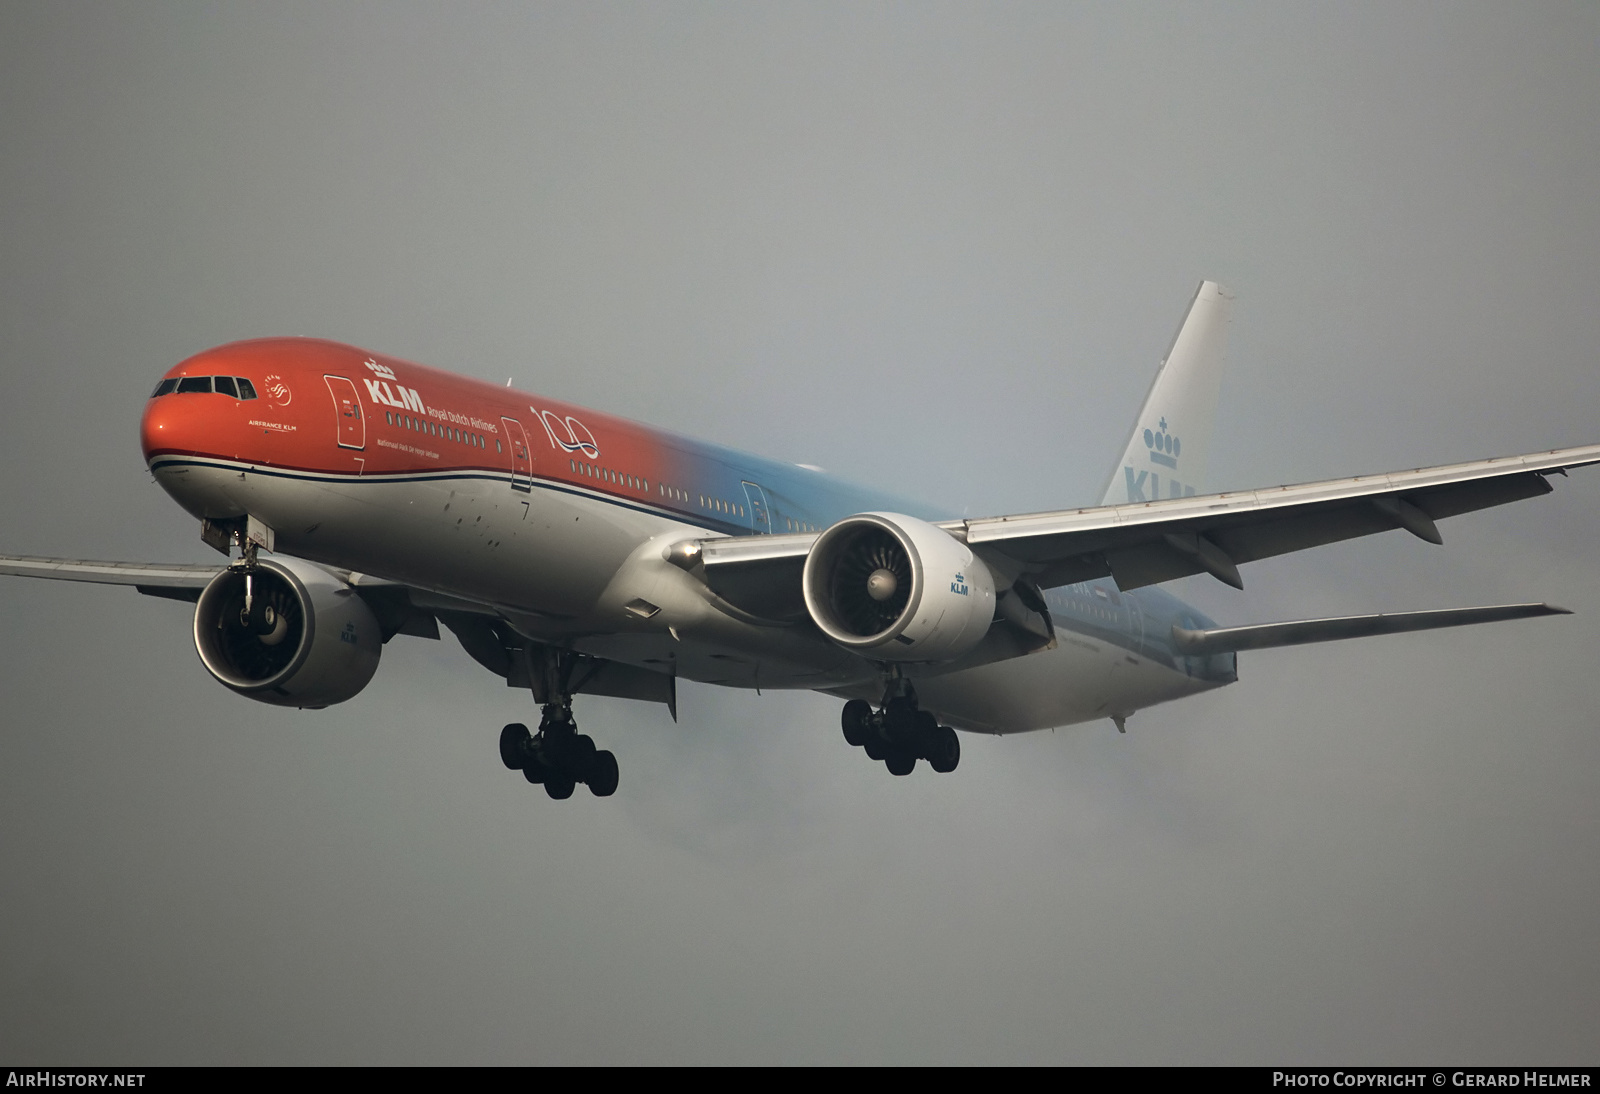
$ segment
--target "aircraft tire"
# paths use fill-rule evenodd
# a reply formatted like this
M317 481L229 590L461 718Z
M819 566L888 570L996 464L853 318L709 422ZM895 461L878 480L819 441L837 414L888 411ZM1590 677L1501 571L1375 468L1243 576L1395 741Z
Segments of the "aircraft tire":
M889 738L894 741L903 741L914 737L920 725L920 713L910 699L898 698L888 701L884 713L884 728Z
M948 773L955 770L960 760L960 743L957 734L951 727L939 726L935 731L929 744L928 753L929 762L934 771L940 773Z
M869 729L869 721L872 713L870 704L863 700L857 699L846 703L842 712L841 719L844 738L850 746L859 747L865 742Z
M597 747L591 737L578 733L568 740L561 754L561 766L578 781L584 781L597 753Z
M545 776L544 783L545 791L550 798L557 800L563 800L571 797L574 792L576 783L570 776L564 773L552 772Z
M884 761L889 772L896 776L903 776L908 775L914 770L917 760L916 755L908 749L896 748L889 752Z
M619 780L619 768L614 754L608 750L600 750L592 757L589 768L587 784L592 794L597 797L609 797L616 791Z
M531 739L531 735L527 727L519 722L504 726L499 739L500 756L507 769L514 770L524 769L528 759L527 744Z
M887 754L884 744L876 734L867 734L862 746L869 758L875 761L884 761Z

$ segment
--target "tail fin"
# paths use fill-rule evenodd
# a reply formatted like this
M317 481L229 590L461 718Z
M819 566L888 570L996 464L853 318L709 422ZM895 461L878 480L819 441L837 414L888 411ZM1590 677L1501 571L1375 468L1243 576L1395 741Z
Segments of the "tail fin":
M1208 452L1218 400L1227 332L1233 298L1215 281L1202 281L1170 349L1160 365L1126 447L1108 482L1102 504L1111 505L1193 495L1204 491Z

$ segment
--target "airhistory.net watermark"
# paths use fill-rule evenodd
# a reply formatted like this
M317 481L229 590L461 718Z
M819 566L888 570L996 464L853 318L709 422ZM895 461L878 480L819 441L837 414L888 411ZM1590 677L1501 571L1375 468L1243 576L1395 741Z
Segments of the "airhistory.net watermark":
M5 1084L6 1088L51 1088L74 1087L99 1088L122 1087L143 1087L146 1073L104 1072L91 1072L72 1070L37 1069L33 1070L8 1070Z

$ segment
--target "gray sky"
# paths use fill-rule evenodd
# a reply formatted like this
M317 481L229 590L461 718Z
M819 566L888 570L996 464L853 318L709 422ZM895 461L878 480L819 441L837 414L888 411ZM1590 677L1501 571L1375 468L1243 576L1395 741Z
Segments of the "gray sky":
M170 561L216 558L141 466L136 421L156 376L188 353L245 336L302 333L336 338L887 485L974 515L1092 502L1196 281L1216 276L1238 295L1211 485L1275 484L1600 440L1599 8L1592 4L1446 5L200 5L12 3L0 6L0 277L3 552ZM833 699L683 688L679 726L657 708L583 698L581 723L622 761L618 796L553 803L498 765L497 728L534 710L454 645L397 638L367 692L324 713L274 710L230 696L197 663L185 607L119 590L1 579L0 1058L45 1062L864 1062L1595 1063L1600 1011L1599 471L1579 471L1543 499L1445 523L1442 550L1398 533L1247 567L1245 594L1192 580L1182 590L1228 622L1548 598L1575 617L1241 656L1240 685L1132 719L1001 740L967 737L958 774L894 779L841 741Z

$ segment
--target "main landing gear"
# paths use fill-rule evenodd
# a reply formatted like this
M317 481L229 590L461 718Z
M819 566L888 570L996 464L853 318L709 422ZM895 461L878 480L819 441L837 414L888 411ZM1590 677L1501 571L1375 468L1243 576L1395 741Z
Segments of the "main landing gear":
M571 797L577 783L585 783L596 797L610 796L618 787L619 771L615 756L609 750L598 750L591 737L577 733L569 698L561 702L545 704L539 729L534 735L521 723L506 724L500 735L500 755L507 769L521 770L529 783L542 784L550 798L559 800Z
M883 762L893 775L902 776L911 774L919 758L927 760L935 772L952 772L960 761L960 744L954 729L940 725L932 714L919 709L914 692L907 685L900 693L887 696L881 710L876 711L864 700L852 700L845 705L841 718L844 737L850 745L863 748L871 759Z

